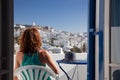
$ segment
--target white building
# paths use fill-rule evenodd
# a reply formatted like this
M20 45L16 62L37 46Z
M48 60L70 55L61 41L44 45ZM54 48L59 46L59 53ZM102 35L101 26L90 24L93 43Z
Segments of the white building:
M16 29L18 30L14 30L14 37L19 37L20 35L20 29Z

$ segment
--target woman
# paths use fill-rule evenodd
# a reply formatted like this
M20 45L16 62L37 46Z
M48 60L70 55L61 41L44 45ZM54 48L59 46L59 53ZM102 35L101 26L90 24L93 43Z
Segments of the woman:
M37 30L38 29L33 27L31 28L26 29L20 37L19 42L20 46L20 50L16 55L15 67L14 71L15 70L19 67L21 66L32 65L36 65L45 66L47 64L57 75L59 72L58 68L52 58L48 52L48 51L45 50L40 47L42 46L41 37L39 31ZM16 76L14 79L16 80Z

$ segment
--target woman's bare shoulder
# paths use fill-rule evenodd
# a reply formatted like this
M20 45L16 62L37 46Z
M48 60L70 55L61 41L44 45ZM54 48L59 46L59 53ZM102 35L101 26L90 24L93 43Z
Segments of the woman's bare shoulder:
M46 54L48 51L44 49L40 49L39 52L39 53Z
M19 51L19 52L16 53L16 57L18 58L19 57L23 57L24 53Z
M39 50L39 54L44 55L42 56L47 56L48 55L48 51L44 49L40 49L42 50Z

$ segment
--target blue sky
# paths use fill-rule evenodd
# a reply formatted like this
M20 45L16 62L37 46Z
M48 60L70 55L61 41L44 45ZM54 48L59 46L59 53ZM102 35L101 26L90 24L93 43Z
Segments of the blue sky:
M32 22L34 22L38 25L49 26L54 28L58 30L60 30L72 32L85 32L87 31L88 21L88 0L14 0L14 23L16 24L20 23L18 24L32 24Z

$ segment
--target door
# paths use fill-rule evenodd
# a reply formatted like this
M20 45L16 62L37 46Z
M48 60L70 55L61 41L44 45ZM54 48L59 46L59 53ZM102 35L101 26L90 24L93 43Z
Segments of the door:
M13 80L13 73L12 75L13 71L13 40L14 42L13 37L13 0L0 0L0 80Z
M103 46L104 40L104 32L103 34L104 28L104 0L90 0L89 15L89 21L88 34L89 32L88 41L88 78L87 76L88 80L103 80L104 75L103 71L104 73L104 65L103 67L104 61L104 54L103 56L104 52Z
M106 41L104 45L105 47L104 46L105 50L105 57L104 55L105 63L105 80L120 80L120 41L119 43L120 39L120 17L119 13L120 15L120 0L106 0L106 4L105 2L106 5L105 12L106 10L105 15L106 13L105 20L106 22L105 23L106 27L105 25L105 41Z
M120 41L119 43L120 39L120 35L119 37L120 33L120 14L119 16L120 12L120 0L110 0L110 18L109 16L110 20L110 25L109 29L110 27L109 31L110 29L109 35L110 33L109 42L110 46L109 49L110 53L109 51L109 62L108 60L109 68L109 77L110 79L108 80L119 80L120 78Z
M96 16L94 15L96 15L95 10L96 12L96 0L89 0L89 21L88 25L89 23L88 30L88 60L87 73L87 80L95 80L95 48L94 50L95 46L95 38L94 34L95 28L95 20Z

